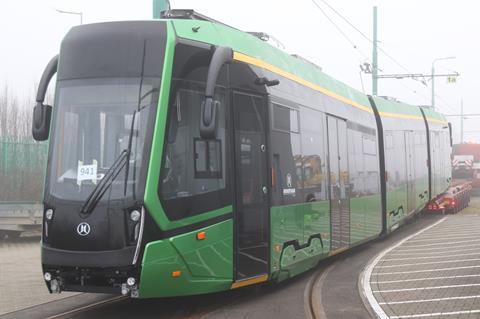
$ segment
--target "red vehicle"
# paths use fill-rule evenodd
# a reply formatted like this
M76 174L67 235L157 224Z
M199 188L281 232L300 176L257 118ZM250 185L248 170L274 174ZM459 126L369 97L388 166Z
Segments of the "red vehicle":
M467 179L471 181L473 188L480 188L480 144L457 144L453 145L452 156L452 177L455 179Z

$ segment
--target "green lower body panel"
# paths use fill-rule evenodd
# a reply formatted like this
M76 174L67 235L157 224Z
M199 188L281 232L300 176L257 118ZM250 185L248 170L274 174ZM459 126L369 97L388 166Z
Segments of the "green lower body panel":
M381 201L380 195L367 195L369 196L357 197L352 197L350 200L350 245L353 246L360 242L362 242L366 239L379 235L382 230Z
M409 210L409 192L406 184L403 184L395 188L388 188L387 191L386 205L387 211L387 231L389 232L395 229L400 225L403 224L409 215L413 214L422 210L427 204L429 200L428 187L428 177L423 177L414 181L414 191L412 191L411 195L414 199L410 199L413 203L412 211Z
M293 205L272 207L270 211L271 251L271 273L273 279L279 281L294 276L307 270L315 266L322 257L328 254L330 247L330 218L329 211L330 207L328 201L320 201Z
M229 289L232 283L233 271L233 224L232 219L224 222L191 232L182 234L177 236L149 243L146 246L142 264L139 292L141 298L150 298L189 295L210 293ZM199 241L196 236L200 232L205 232L205 239Z

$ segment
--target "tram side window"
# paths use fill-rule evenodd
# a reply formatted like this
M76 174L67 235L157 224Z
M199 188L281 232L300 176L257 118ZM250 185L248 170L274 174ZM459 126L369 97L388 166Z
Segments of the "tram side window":
M349 141L348 145L349 151L349 169L350 177L351 197L360 197L364 195L365 191L365 173L364 175L365 168L364 159L362 148L362 133L356 130L348 129L348 137Z
M307 108L302 108L300 115L301 129L301 144L302 152L301 161L303 174L304 196L304 201L308 202L313 201L327 200L326 188L323 183L326 177L326 168L324 138L325 138L324 125L325 117L323 113Z
M201 101L203 96L202 91L182 89L178 93L175 104L171 106L167 143L163 168L163 183L162 192L165 199L179 197L191 196L214 191L225 188L225 182L222 163L226 161L224 148L226 135L225 128L225 116L223 108L219 109L219 126L217 132L217 139L205 140L200 138L199 122ZM216 97L223 101L223 94Z
M426 140L426 132L414 132L415 150L415 176L418 180L418 178L426 178L428 175L427 158L428 160L428 152ZM420 192L425 190L418 190L420 194Z
M377 153L377 144L375 135L368 134L368 135L364 133L362 137L363 145L363 154L365 161L366 180L365 181L365 191L367 195L371 195L379 193L380 189L379 180L379 171Z
M272 161L272 200L274 205L279 205L297 203L302 202L302 191L303 187L302 174L301 151L298 116L298 110L274 103L271 107L272 120L271 145L273 158Z

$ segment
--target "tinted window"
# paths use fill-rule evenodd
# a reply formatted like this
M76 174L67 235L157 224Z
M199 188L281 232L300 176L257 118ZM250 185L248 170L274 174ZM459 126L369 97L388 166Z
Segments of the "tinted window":
M320 112L306 108L302 108L300 114L302 131L301 132L302 155L301 160L303 175L304 197L304 201L317 201L326 199L326 189L324 186L326 167L325 151L324 140L325 136L324 129L324 114Z
M199 120L200 116L200 107L203 96L203 92L199 90L189 90L181 88L177 93L174 104L170 106L169 128L165 153L165 158L162 169L162 189L161 194L164 199L169 199L181 197L187 197L209 192L213 192L226 187L225 174L220 170L225 159L224 147L226 138L225 123L225 110L220 107L217 134L217 140L204 140L200 138ZM224 96L219 94L216 98L222 100L224 106Z
M302 202L303 198L301 191L303 187L302 178L302 162L300 134L298 134L298 111L281 105L272 104L271 108L273 116L273 129L271 133L272 164L272 198L274 205L278 205Z
M274 129L285 131L298 133L299 131L298 115L298 111L287 107L276 104L273 104L273 125Z
M159 187L159 195L166 214L170 220L176 220L224 207L232 202L228 188L226 154L228 154L228 130L226 118L226 105L225 90L220 86L216 86L214 99L219 102L217 129L215 139L206 140L201 138L199 129L201 104L204 97L205 85L202 81L206 80L208 63L211 53L207 50L181 44L177 45L173 71L174 77L171 88L166 134ZM225 80L225 72L221 72L218 83L222 84Z
M379 181L377 149L376 135L372 135L369 130L364 129L362 126L356 125L350 123L348 132L349 140L349 158L350 180L352 191L352 197L365 196L375 194L379 192ZM386 138L386 141L391 141L388 143L393 143L391 135L390 138Z

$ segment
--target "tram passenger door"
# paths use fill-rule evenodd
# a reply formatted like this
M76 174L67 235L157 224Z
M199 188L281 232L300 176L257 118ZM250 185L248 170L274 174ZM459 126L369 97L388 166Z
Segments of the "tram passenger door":
M267 171L266 128L266 101L264 97L235 92L233 92L233 119L235 154L234 162L235 190L234 218L235 224L234 228L235 234L234 278L235 282L231 287L239 286L248 281L252 283L267 280L269 251L268 242L268 194Z
M349 246L350 242L350 200L348 160L347 135L347 130L346 121L335 117L327 116L328 134L329 163L330 177L330 200L331 210L330 214L331 218L331 250L334 251Z
M405 146L406 150L407 184L407 214L411 213L416 207L415 179L415 154L414 152L415 148L414 131L405 131Z

